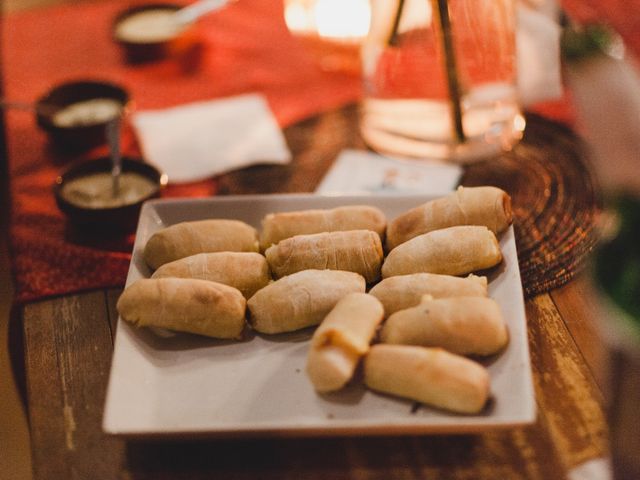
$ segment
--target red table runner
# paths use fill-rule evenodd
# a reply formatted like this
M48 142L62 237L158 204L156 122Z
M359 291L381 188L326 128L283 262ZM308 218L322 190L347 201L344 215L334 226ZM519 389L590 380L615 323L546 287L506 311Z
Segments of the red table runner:
M86 78L102 79L122 84L130 93L138 109L150 109L249 92L259 92L265 95L280 125L284 127L311 115L356 101L360 95L360 80L354 75L323 72L305 50L289 34L284 24L281 1L261 0L244 0L201 20L199 28L203 36L201 59L197 67L173 59L142 66L126 65L117 46L110 38L110 23L118 12L129 6L132 2L114 1L57 7L10 15L5 19L4 34L5 91L8 98L24 101L33 101L54 85L67 80ZM10 238L17 302L25 302L48 296L96 288L123 285L129 265L132 238L111 240L79 234L69 227L56 206L51 187L60 171L78 158L59 154L51 149L44 133L37 128L32 115L22 112L9 112L7 116L12 207ZM215 194L215 180L167 188L163 196L205 196ZM134 154L139 150L130 131L123 139L123 153ZM88 155L101 153L97 150Z
M138 109L162 108L194 101L259 91L265 95L280 125L284 127L309 116L357 101L360 97L360 79L354 75L322 72L304 47L289 35L282 19L282 0L242 0L200 21L204 47L198 66L173 59L143 66L127 66L110 36L111 21L118 12L131 5L132 1L109 1L56 7L8 15L4 21L4 76L6 97L15 100L32 101L56 84L70 80L88 78L108 80L122 85L129 91ZM52 150L30 114L11 111L7 116L12 208L10 239L17 302L26 302L50 296L125 284L133 238L110 240L73 231L57 208L52 193L52 184L61 170L81 157L64 156ZM171 187L164 192L163 196L206 196L216 194L216 184L213 180ZM571 119L571 111L563 101L537 106L536 111L566 121ZM137 154L138 148L131 132L126 132L123 141L124 154ZM84 157L107 152L98 148Z

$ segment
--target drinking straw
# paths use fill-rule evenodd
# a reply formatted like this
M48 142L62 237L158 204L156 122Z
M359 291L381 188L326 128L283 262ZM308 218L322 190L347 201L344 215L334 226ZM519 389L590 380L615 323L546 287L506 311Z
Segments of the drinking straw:
M438 12L437 19L444 52L445 69L450 100L450 105L452 113L454 133L458 143L464 143L466 139L462 122L461 95L461 89L458 77L455 54L452 35L451 20L449 15L448 0L431 0L438 7L433 10Z
M112 191L112 195L115 199L120 193L120 178L122 170L122 160L120 148L121 130L121 117L120 114L106 124L106 136L108 141L110 158L111 159Z
M458 79L457 69L452 35L451 20L449 15L448 0L431 0L433 10L438 13L436 16L444 52L445 69L450 101L450 106L452 114L454 135L459 144L467 141L462 122L461 93L461 88ZM397 45L398 30L401 17L403 12L405 1L399 0L394 19L391 32L388 38L387 45L392 46Z
M398 31L400 20L403 12L404 6L404 0L399 0L398 7L397 7L392 28L387 44L390 46L396 45L397 41Z

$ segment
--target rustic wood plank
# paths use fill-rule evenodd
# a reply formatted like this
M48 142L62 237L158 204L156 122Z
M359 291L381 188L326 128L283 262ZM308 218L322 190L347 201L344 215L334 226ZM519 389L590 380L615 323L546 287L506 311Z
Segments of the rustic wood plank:
M85 396L88 411L97 410L84 421L74 414L75 430L64 424L64 415L50 415L56 404L63 410L79 397L79 386L101 377L105 383L109 364L111 336L109 328L94 329L96 312L103 308L103 323L108 321L107 310L113 310L118 291L113 289L105 296L96 295L80 300L74 297L36 304L25 309L25 328L29 341L52 346L38 351L45 354L27 355L30 370L55 371L59 363L60 374L56 381L40 382L39 390L49 390L38 398L50 398L43 402L32 401L35 462L37 478L64 478L70 471L79 472L88 461L92 470L101 466L112 466L99 478L113 478L121 464L125 470L119 474L143 478L206 478L214 474L239 478L328 478L419 478L425 476L436 478L521 478L557 478L565 475L568 468L605 453L603 419L596 388L574 342L550 298L546 296L527 303L536 392L541 411L537 424L529 428L475 435L455 436L329 439L224 440L189 442L128 442L124 451L119 440L102 438L100 426L103 393ZM92 368L80 367L70 376L71 365L76 365L87 350L74 332L79 327L84 323L94 337L102 336L107 352ZM91 453L79 451L91 448L79 435L99 439L100 449ZM72 441L75 449L69 452L67 440ZM566 400L562 398L565 392L572 392ZM63 351L73 345L73 353ZM30 390L35 382L30 374Z
M403 478L492 479L501 476L507 478L562 478L571 467L606 454L606 434L599 393L575 343L549 295L526 302L537 399L540 408L538 420L532 427L476 435L324 439L283 439L172 441L122 441L106 437L101 433L100 422L111 352L110 319L115 320L114 309L119 290L111 290L106 293L77 296L32 305L25 309L25 330L28 344L41 346L27 352L29 372L60 372L55 378L30 374L30 392L37 388L37 399L32 394L32 424L36 478L70 478L80 472L100 472L100 478L132 477L142 479L210 478L214 474L226 478L316 478L399 479Z
M596 325L603 320L598 318L600 308L597 297L585 274L577 278L569 284L550 293L551 297L559 310L563 312L563 318L568 329L583 355L601 391L605 391L607 379L608 352Z
M493 480L500 477L512 479L535 479L564 478L566 472L547 439L540 437L540 428L479 435L443 436L299 439L224 440L191 442L129 442L127 449L127 475L137 479L201 479L214 477L241 479L269 478L314 479L323 480L329 478L380 479L431 478Z
M112 351L104 292L94 292L26 305L23 311L26 362L34 473L34 478L58 479L115 478L119 469L123 446L121 441L105 437L100 430L108 368Z
M533 479L565 478L566 471L557 451L545 430L545 422L540 421L532 427L477 435L316 439L276 439L182 442L130 442L127 447L127 471L130 476L141 479L211 478L214 474L224 478L250 479L255 478L295 478L316 479L339 478L374 479L432 478L455 479L493 479L502 477L512 479L526 478Z
M215 474L237 478L326 478L398 479L403 478L466 478L491 479L501 476L508 478L562 478L570 468L592 458L596 458L606 453L606 434L598 390L568 330L563 327L562 318L547 295L528 302L528 311L532 357L542 362L533 366L537 398L540 409L537 422L530 427L479 435L328 439L283 439L176 441L133 441L127 443L125 469L128 475L138 478L207 478ZM573 392L564 399L565 392Z
M528 332L534 376L534 382L539 410L544 416L552 443L567 470L572 468L588 460L608 455L608 435L603 405L602 395L578 347L571 336L560 313L556 308L550 296L546 293L527 302Z

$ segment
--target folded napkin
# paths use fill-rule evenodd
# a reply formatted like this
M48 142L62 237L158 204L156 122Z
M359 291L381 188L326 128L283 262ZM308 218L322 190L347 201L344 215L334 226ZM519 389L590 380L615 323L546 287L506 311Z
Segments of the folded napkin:
M161 110L135 112L131 119L146 160L155 165L167 174L171 183L179 183L197 181L253 164L284 164L290 162L291 156L282 133L264 97L256 94L249 94L225 99L199 102Z
M462 167L454 164L426 160L418 162L394 159L367 151L353 150L344 150L340 154L317 188L315 192L328 195L361 194L422 194L445 195L456 188L462 173Z

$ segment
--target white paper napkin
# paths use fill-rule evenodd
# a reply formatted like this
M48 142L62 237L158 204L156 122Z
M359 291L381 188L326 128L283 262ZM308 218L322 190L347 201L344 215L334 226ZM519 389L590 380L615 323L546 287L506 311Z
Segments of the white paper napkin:
M455 189L457 185L463 169L458 165L433 161L414 161L398 160L373 153L368 151L352 150L344 150L340 154L317 188L315 192L329 195L350 194L407 194L424 193L438 195L444 195Z
M199 102L161 110L136 112L132 117L132 122L146 160L155 165L167 174L171 183L178 183L202 180L219 174L254 164L284 164L291 161L291 155L283 135L264 97L257 94L249 94L224 99Z

